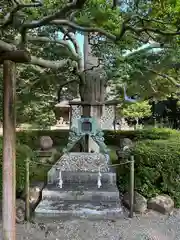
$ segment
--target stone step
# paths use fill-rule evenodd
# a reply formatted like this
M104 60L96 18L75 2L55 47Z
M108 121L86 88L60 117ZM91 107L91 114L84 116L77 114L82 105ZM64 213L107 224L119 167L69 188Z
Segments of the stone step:
M97 183L98 173L92 172L70 172L66 171L61 173L62 179L64 184L70 184L77 183L82 185L88 183L94 185L98 184ZM116 184L116 173L112 172L104 172L106 173L101 173L101 179L102 185L108 184L106 185L112 185ZM52 175L51 177L47 177L53 179L52 181L47 181L52 184L54 184L55 183L56 185L59 177L59 172L57 169Z
M55 183L57 184L48 184L47 187L50 190L70 191L89 191L87 190L94 191L111 191L109 192L117 191L117 186L116 184L112 185L102 184L100 188L98 188L97 183L98 182L91 184L93 183L88 183L82 184L76 183L68 184L63 182L62 187L61 189L59 186L59 182Z
M65 200L78 201L76 200L83 201L119 201L119 192L116 187L107 188L105 186L99 189L95 186L93 186L87 187L83 186L66 185L61 189L55 186L47 186L42 192L42 200L46 199L58 201L56 200Z
M62 187L61 189L58 184L48 184L45 189L51 190L64 191L88 191L86 190L95 191L106 191L110 192L117 191L117 189L118 189L116 184L112 185L102 184L100 188L98 188L97 183L97 182L94 184L88 182L84 184L74 183L68 184L63 182Z
M91 201L93 202L87 201L56 201L44 199L41 202L38 206L35 211L35 216L38 217L60 217L62 220L62 217L81 217L91 219L109 219L120 218L124 217L124 212L122 208L118 202L101 202Z

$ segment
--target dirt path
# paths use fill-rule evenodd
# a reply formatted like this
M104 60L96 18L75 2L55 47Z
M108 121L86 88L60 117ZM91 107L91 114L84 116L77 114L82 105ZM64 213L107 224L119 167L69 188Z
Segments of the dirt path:
M176 211L171 217L159 215L154 213L150 213L145 216L134 217L133 219L122 219L114 221L89 221L85 219L79 219L66 221L58 220L47 219L42 220L38 220L34 223L29 224L17 225L17 240L40 240L44 239L53 240L180 240L180 212ZM1 225L0 228L0 239L2 239L1 232Z

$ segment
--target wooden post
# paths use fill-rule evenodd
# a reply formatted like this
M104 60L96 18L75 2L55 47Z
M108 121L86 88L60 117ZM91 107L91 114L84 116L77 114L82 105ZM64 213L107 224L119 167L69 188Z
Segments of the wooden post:
M30 204L29 199L30 201L29 190L29 160L31 159L27 158L26 161L26 179L25 194L26 197L25 202L25 207L26 205L25 212L25 220L28 221L29 221L30 217Z
M154 128L158 127L157 126L156 116L153 116L153 120Z
M84 70L88 69L87 68L88 54L88 37L89 39L88 33L85 33L84 36L84 45L83 49L84 57ZM91 105L82 105L83 115L85 117L90 117L91 115ZM85 135L84 138L84 146L85 152L89 152L89 135ZM87 81L87 75L85 72L85 78Z
M130 212L129 217L132 218L133 218L134 206L134 156L131 156L130 169Z
M116 105L114 105L114 122L113 123L114 131L116 131L117 118L116 113Z
M3 172L3 205L2 209L3 227L3 240L16 240L16 221L15 223L16 215L16 150L15 127L16 123L15 108L16 84L16 68L15 63L7 60L3 64L3 88L4 86L3 93L4 93L3 100Z
M71 129L72 123L72 105L70 105L69 112L69 129Z

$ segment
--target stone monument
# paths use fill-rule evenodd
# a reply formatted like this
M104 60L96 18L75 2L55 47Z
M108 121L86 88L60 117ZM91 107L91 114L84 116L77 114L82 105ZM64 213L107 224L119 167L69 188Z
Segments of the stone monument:
M89 42L90 38L85 33L84 40L84 69L86 69L86 86L81 93L81 99L76 101L69 102L70 108L70 128L68 144L64 151L64 153L56 164L52 167L48 173L48 182L47 186L42 193L42 200L35 211L36 215L56 216L74 216L94 218L112 218L122 216L122 209L120 205L119 194L116 184L116 173L109 168L109 152L105 144L102 129L113 129L114 115L114 107L108 106L104 103L105 95L106 81L105 72L99 64L97 57L93 56ZM81 143L83 151L77 153L74 149L74 145ZM102 111L105 115L101 114Z
M103 132L99 125L98 120L94 117L84 117L79 115L72 119L67 148L63 149L63 154L59 160L48 172L48 183L42 194L42 200L35 210L36 216L50 216L52 217L57 216L61 217L66 216L70 216L106 219L124 216L123 214L119 198L119 192L116 185L116 173L109 166L109 151L104 142ZM99 150L94 151L89 148L85 148L87 152L74 152L73 148L78 142L85 143L87 136L98 145Z

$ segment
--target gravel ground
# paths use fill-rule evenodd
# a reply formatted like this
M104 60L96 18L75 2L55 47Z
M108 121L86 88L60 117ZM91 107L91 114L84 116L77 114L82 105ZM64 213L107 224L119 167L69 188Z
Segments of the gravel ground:
M61 220L45 219L37 220L33 223L17 225L17 240L41 240L45 239L52 240L180 240L180 210L175 212L172 216L165 216L157 214L158 213L151 212L144 216L136 216L132 219L122 219L110 221L90 221L86 219L75 219L63 221ZM0 227L0 239L2 239L1 233L2 224Z

